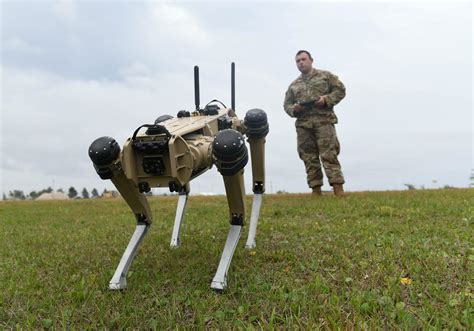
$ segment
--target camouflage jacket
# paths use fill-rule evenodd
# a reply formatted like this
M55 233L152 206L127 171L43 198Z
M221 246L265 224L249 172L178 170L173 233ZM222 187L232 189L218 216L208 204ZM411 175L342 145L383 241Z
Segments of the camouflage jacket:
M313 68L311 72L307 75L301 75L291 83L285 95L284 105L284 109L287 114L292 117L296 117L293 112L293 105L298 102L304 102L310 100L314 100L321 96L325 96L326 106L319 108L315 106L307 107L307 111L304 111L302 115L297 117L300 119L316 116L326 119L330 123L334 124L337 123L337 118L332 108L341 101L345 96L345 88L343 84L337 76L327 71L319 70Z

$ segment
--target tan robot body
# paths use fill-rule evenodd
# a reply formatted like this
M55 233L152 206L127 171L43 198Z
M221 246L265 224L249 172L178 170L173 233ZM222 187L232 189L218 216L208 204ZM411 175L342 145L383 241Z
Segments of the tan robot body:
M145 193L150 191L152 187L167 188L172 192L179 192L179 197L170 247L180 247L180 231L186 205L190 190L190 181L203 173L215 165L223 177L229 208L229 221L231 226L216 274L211 284L212 289L223 290L227 284L227 272L245 220L245 194L243 172L249 158L244 135L246 135L250 148L252 166L254 198L250 220L250 228L246 248L255 248L256 229L265 186L264 157L265 138L268 132L268 124L265 112L259 109L248 110L244 121L238 119L234 112L234 65L232 65L232 108L227 108L215 99L203 109L199 109L199 80L197 67L195 67L195 94L196 112L179 111L176 118L166 115L161 116L152 124L147 124L136 129L131 138L126 139L122 152L116 141L110 137L102 137L95 140L89 148L89 155L99 176L103 179L110 179L135 214L137 221L137 227L110 282L110 289L123 289L127 287L126 275L138 248L152 221L152 215Z
M194 178L212 167L212 151L211 147L214 135L218 133L217 118L226 116L227 110L222 110L219 115L207 116L196 115L186 118L175 118L158 123L167 129L170 134L169 138L166 134L138 134L133 142L130 137L125 145L123 155L124 170L128 177L138 183L148 183L150 187L168 187L173 183L179 186L183 186ZM166 143L167 147L160 151L152 151L133 153L134 143L143 145L155 143ZM153 165L162 162L161 171L153 171ZM151 165L147 168L142 166L147 164ZM139 169L136 173L133 169Z

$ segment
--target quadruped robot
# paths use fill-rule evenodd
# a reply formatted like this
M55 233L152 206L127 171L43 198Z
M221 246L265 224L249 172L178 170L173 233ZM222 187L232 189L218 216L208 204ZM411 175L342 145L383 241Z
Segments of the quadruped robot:
M246 244L247 249L255 248L255 235L265 187L265 139L269 131L267 116L262 109L252 109L247 112L243 121L237 118L235 111L235 64L231 63L231 108L227 108L222 102L213 99L201 110L199 88L199 68L194 66L195 111L190 112L185 110L178 111L176 118L169 115L163 115L157 118L154 124L145 124L136 129L132 136L125 141L122 151L114 138L106 136L96 139L89 148L89 155L98 174L104 180L110 179L134 213L137 221L137 226L110 282L109 288L114 290L127 288L127 273L139 246L152 222L152 214L145 193L150 192L152 187L166 188L179 194L170 247L175 248L180 245L180 230L190 190L190 181L210 169L214 163L223 178L229 209L230 228L216 273L210 287L220 292L227 287L227 273L244 225L245 215L245 207L244 168L248 161L248 151L244 140L246 135L250 148L254 193L248 238Z

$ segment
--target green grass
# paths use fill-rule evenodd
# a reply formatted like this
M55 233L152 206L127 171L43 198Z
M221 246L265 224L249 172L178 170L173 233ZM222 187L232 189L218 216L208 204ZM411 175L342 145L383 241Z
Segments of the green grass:
M225 197L190 197L182 232L182 245L178 250L169 247L177 197L155 197L151 199L154 222L131 267L126 291L108 291L108 283L135 227L134 217L122 199L39 202L0 202L0 329L77 328L83 329L204 328L220 329L237 328L333 329L338 328L473 329L474 199L473 189L351 193L346 199L338 199L331 195L316 198L303 194L265 196L257 236L257 248L251 252L244 249L247 227L240 241L229 270L228 289L222 294L215 293L209 287L217 267L229 226ZM403 277L411 279L411 284L401 284ZM251 206L251 196L246 205Z

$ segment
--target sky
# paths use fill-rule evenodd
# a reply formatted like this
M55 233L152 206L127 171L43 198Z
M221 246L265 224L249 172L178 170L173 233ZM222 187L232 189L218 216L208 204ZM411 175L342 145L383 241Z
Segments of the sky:
M346 86L347 96L334 108L339 120L336 128L341 147L340 160L348 191L403 190L409 184L419 187L436 188L445 186L468 187L474 166L472 57L473 9L471 2L442 1L300 2L267 1L217 2L178 1L174 2L140 1L1 1L1 45L0 72L1 76L0 191L4 193L17 189L27 193L49 187L66 190L73 185L80 193L82 188L113 189L112 183L97 177L87 153L90 142L101 136L113 136L121 145L140 124L151 123L162 114L174 115L181 109L194 110L193 66L200 65L201 104L217 98L230 107L230 62L236 62L236 114L242 119L248 109L261 108L267 112L270 128L266 143L266 168L267 192L309 192L303 163L297 155L294 121L283 110L284 94L290 83L299 75L294 60L297 51L304 48L312 53L315 67L335 73ZM222 177L214 167L191 182L191 193L224 193ZM247 166L245 173L247 192L251 192L251 167ZM326 178L324 190L330 189Z

